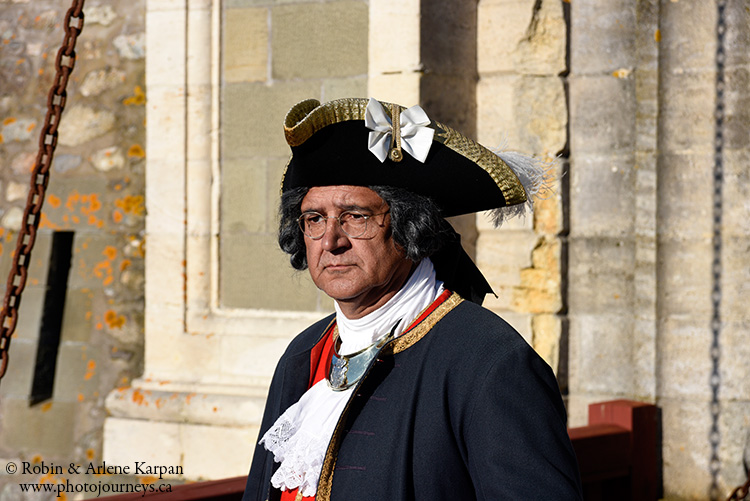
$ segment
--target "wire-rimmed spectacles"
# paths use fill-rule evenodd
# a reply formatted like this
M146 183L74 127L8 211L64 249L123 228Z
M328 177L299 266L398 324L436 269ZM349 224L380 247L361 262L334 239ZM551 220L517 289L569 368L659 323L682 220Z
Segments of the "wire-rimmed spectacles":
M345 211L337 216L325 216L317 212L307 212L301 215L298 219L298 223L301 230L306 236L314 240L322 239L326 231L328 218L337 220L343 232L348 236L352 238L361 238L366 234L368 221L371 217L389 213L391 211L375 214L364 214L358 211Z

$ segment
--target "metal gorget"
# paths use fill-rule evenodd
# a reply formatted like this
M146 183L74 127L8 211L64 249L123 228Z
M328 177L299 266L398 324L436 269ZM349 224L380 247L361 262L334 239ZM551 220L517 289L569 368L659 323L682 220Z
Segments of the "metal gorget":
M356 384L362 377L367 370L373 360L384 346L395 337L395 332L397 327L401 320L398 320L388 335L384 336L370 345L350 355L341 355L337 352L341 345L341 341L337 330L328 371L327 380L329 387L335 391L344 391Z

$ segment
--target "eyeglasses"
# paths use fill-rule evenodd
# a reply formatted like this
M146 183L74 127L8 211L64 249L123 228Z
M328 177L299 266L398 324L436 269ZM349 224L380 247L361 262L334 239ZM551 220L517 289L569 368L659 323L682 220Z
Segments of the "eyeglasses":
M298 223L301 230L306 236L314 240L322 239L326 231L328 218L338 220L340 226L343 232L348 236L352 238L361 238L367 231L367 224L369 219L374 216L387 214L391 211L375 214L367 215L357 211L344 211L338 216L325 216L316 212L308 212L301 215L298 219Z

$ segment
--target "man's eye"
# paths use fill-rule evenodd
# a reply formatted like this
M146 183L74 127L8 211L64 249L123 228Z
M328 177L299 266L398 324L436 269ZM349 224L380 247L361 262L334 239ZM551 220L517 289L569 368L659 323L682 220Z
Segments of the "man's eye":
M356 212L347 212L342 215L342 219L354 222L363 221L366 219L366 215Z
M310 214L305 217L306 224L318 224L322 222L323 221L323 217L321 215L317 214Z

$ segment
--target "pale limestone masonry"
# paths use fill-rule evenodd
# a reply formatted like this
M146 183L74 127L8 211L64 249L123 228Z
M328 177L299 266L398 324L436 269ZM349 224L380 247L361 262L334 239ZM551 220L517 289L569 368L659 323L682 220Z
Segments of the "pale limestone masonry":
M662 410L664 491L668 498L707 499L710 483L712 262L713 204L717 21L715 2L654 1L572 2L570 99L571 137L570 251L568 281L570 332L570 422L580 425L587 402L624 397L656 402ZM750 422L747 301L748 253L747 155L750 141L747 107L747 35L750 23L746 2L729 1L726 10L726 97L723 154L724 187L722 195L720 367L718 416L720 437L718 487L721 498L744 479L742 456L747 457Z
M477 92L477 137L482 144L510 148L548 160L564 152L567 142L567 111L563 75L566 71L565 51L567 36L563 3L554 0L538 1L485 0L479 3L477 36L479 81ZM563 301L561 279L565 226L563 215L561 178L566 158L561 158L557 167L549 174L555 189L537 201L534 216L508 223L495 230L484 215L476 216L479 235L477 243L477 263L488 278L498 297L489 297L485 304L513 324L557 372L559 365L559 345L563 330Z

